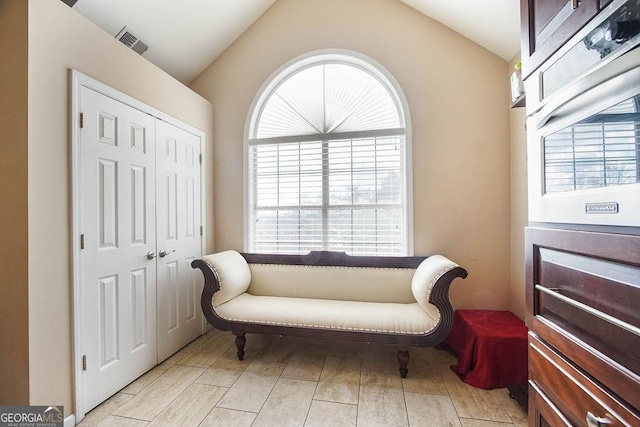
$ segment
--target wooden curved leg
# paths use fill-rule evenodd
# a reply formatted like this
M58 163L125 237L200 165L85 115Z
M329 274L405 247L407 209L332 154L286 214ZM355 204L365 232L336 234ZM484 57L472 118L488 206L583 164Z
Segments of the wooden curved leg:
M237 348L237 355L239 360L243 360L245 354L244 349L246 342L246 338L244 333L235 333L234 331L234 335L236 336L235 340L235 344Z
M402 378L406 378L408 371L407 367L409 362L410 358L409 352L406 350L398 350L398 354L397 354L399 365L399 371Z

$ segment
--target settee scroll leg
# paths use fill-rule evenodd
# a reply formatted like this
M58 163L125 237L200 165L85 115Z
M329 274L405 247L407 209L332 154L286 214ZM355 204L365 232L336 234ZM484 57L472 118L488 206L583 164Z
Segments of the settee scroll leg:
M409 351L407 350L399 349L397 354L399 365L399 371L402 378L406 378L408 372L408 368L407 368L410 358Z
M244 349L246 342L246 338L244 333L238 333L234 332L235 337L236 336L235 340L235 344L237 348L237 355L239 360L243 360L245 354Z

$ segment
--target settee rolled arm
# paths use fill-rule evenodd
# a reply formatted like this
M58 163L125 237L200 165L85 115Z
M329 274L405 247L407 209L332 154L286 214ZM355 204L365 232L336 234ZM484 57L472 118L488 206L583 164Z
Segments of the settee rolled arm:
M209 255L191 262L192 268L199 268L204 276L204 286L201 298L201 306L206 319L215 327L222 330L231 330L230 324L216 314L215 307L228 301L245 292L248 288L251 278L251 272L245 259L237 251L225 251L215 254Z
M215 314L212 303L214 294L220 290L220 284L215 270L207 263L201 259L197 259L191 262L192 268L197 268L202 271L204 278L204 282L203 291L201 297L201 306L205 317L210 324L219 329L222 329L218 326L220 319Z
M451 284L456 278L460 278L464 279L468 276L468 272L457 264L442 255L432 255L423 261L417 268L412 281L412 291L418 303L429 313L433 310L430 304L436 307L439 313L439 318L438 323L434 329L433 333L429 335L429 342L438 343L444 340L450 332L453 322L453 307L449 298L449 292Z

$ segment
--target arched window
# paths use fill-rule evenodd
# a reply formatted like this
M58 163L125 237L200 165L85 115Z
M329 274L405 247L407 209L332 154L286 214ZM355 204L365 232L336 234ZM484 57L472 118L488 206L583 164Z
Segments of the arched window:
M409 170L407 134L408 114L399 88L378 65L351 54L333 53L311 56L293 63L270 80L258 95L249 116L248 139L248 159L247 251L273 253L305 253L311 250L342 250L355 255L410 255L410 210L408 199Z

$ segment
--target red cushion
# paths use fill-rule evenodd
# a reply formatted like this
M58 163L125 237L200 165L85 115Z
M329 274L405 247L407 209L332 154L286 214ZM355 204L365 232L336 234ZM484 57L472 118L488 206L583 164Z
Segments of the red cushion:
M508 311L478 310L459 310L454 313L453 325L450 335L446 338L445 343L458 354L458 364L451 367L465 383L482 388L492 388L505 387L509 384L521 384L527 382L527 329L523 322L512 313Z

